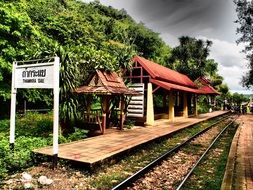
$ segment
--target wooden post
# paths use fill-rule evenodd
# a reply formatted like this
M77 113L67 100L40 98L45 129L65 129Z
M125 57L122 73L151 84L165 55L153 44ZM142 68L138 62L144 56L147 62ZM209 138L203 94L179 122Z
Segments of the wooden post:
M184 118L188 118L188 105L187 98L187 94L185 91L183 94L183 116Z
M165 92L163 95L163 108L167 107L166 106L166 103L167 95Z
M195 93L194 98L194 115L197 116L198 116L197 102L197 95Z
M125 117L124 108L125 110L125 104L124 97L122 94L120 101L120 130L123 130L123 128Z
M173 93L171 90L169 93L169 120L174 121L175 114L174 113L174 100Z
M89 123L92 118L91 116L90 118L91 110L91 105L92 95L87 95L87 106L86 104L87 108L87 118L86 118Z
M107 106L108 102L108 98L106 96L102 96L102 134L104 134L106 129L106 124L107 110L108 104Z

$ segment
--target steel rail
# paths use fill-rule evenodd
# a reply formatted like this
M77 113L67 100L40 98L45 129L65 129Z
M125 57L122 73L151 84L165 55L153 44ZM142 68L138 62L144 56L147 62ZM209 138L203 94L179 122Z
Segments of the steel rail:
M162 161L171 154L178 151L178 150L197 137L204 133L210 129L214 126L225 120L230 117L232 116L230 115L225 117L224 117L218 121L212 124L208 127L201 131L197 133L188 139L172 148L173 149L170 149L154 160L141 169L114 187L110 190L119 190L128 186L132 183L148 172L150 170L160 163Z
M198 160L187 174L182 181L178 186L176 190L180 190L183 186L187 180L191 175L192 173L195 169L205 156L208 152L213 146L215 143L224 132L225 131L226 131L229 126L233 123L234 123L234 122L237 118L235 119L228 124L223 129L216 137L205 151Z

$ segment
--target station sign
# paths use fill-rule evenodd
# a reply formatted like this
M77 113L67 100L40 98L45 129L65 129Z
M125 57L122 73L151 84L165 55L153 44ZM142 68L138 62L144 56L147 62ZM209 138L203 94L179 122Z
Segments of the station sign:
M53 119L53 149L54 161L52 165L57 164L58 146L59 121L59 81L60 61L59 57L55 57L50 59L39 60L21 61L13 63L12 74L11 102L10 125L10 145L11 149L14 149L15 133L16 104L16 96L18 88L37 88L35 89L43 88L52 89L54 95L53 100L54 98ZM36 63L41 60L42 63ZM43 63L44 60L48 60Z
M15 79L14 88L54 88L54 64L50 63L39 63L41 64L31 65L17 65L14 72L15 72Z

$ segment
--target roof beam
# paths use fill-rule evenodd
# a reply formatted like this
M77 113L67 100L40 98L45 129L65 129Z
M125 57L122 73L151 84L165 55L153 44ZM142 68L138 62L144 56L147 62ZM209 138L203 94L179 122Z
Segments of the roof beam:
M155 93L160 87L161 86L157 86L152 92L153 93Z

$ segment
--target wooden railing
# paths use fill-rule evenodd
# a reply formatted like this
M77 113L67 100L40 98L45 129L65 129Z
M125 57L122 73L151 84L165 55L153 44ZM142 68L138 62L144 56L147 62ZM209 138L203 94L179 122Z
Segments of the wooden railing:
M102 133L102 129L101 116L102 116L101 111L100 109L93 109L95 110L90 110L90 112L85 111L84 114L84 121L89 124L95 124L99 125L100 130Z

